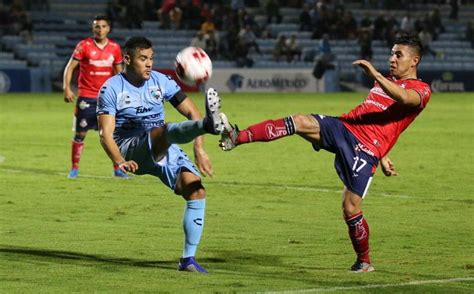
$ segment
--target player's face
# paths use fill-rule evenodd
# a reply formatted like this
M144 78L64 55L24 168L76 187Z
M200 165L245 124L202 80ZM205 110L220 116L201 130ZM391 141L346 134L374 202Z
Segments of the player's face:
M107 36L110 31L110 27L106 20L95 20L93 23L92 28L93 36L96 41L99 42L107 38Z
M416 53L410 46L399 44L395 44L391 50L391 54L389 60L390 70L390 74L397 79L401 79L413 76L414 73L416 77L416 67L420 59L420 58Z
M127 66L133 73L136 77L143 80L147 80L150 78L152 69L154 53L152 47L147 49L136 49L133 56L125 55L125 62Z

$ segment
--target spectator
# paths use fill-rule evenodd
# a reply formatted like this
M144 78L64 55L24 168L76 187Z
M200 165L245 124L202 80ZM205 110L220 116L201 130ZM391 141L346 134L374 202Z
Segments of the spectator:
M202 31L198 31L196 36L191 40L191 44L190 45L194 47L198 47L204 49L205 51L206 47L206 41L204 33Z
M157 11L157 15L160 22L160 28L163 29L169 29L170 27L170 13L172 10L176 5L176 0L163 0L163 1L160 7Z
M310 8L309 4L304 4L303 7L303 9L299 16L299 22L300 26L299 30L302 31L311 31L312 29L312 20L310 12Z
M111 27L113 27L117 22L122 25L123 25L124 17L126 8L120 4L118 0L110 0L112 1L108 1L106 9L106 14L109 19L111 23Z
M429 53L434 57L438 54L433 50L431 49L432 37L431 33L430 32L426 26L425 25L419 33L418 36L422 45L423 55Z
M394 38L395 40L395 35L398 33L399 29L399 24L393 14L390 14L387 20L387 24L385 32L385 40L388 47L391 48L393 44Z
M457 20L458 18L459 3L457 2L460 0L449 0L449 2L451 9L449 17L451 19Z
M200 10L200 18L205 20L209 18L212 18L212 12L209 4L207 3L203 3L202 8Z
M253 47L257 53L261 54L260 48L259 47L257 43L257 38L253 31L252 27L250 25L246 25L239 33L238 38L239 36L239 41L243 43L244 46L249 50Z
M285 35L281 34L276 42L273 51L273 56L274 60L279 62L282 56L283 58L283 56L287 57L289 53L289 49L287 45L286 39L287 39Z
M214 22L213 21L211 16L208 16L205 21L201 24L200 30L206 35L207 35L209 31L213 31L216 30L216 26Z
M143 5L144 19L144 20L149 21L156 21L158 20L157 16L156 11L158 7L156 1L154 0L145 0Z
M22 36L26 42L31 43L32 41L32 23L25 9L21 0L16 0L10 5L9 16L10 14L9 21L9 34Z
M373 51L372 50L372 37L370 31L366 30L361 30L359 35L359 39L358 41L360 48L360 59L364 59L370 61L372 60Z
M414 30L414 22L409 12L408 11L405 17L404 16L401 22L400 28L402 31L403 32L407 34L412 34Z
M433 36L433 40L437 40L439 34L444 32L445 30L444 26L443 26L441 17L440 12L438 8L434 8L429 14L428 22L429 20L428 26Z
M374 21L373 26L373 39L379 40L383 40L384 38L387 25L387 22L385 18L385 14L382 12L380 12Z
M329 11L327 10L325 5L322 5L320 9L317 10L317 15L318 17L314 20L313 21L313 31L312 38L314 39L318 39L325 33L329 33L330 31L331 23L331 19Z
M241 41L243 40L239 40L236 45L234 49L234 60L236 61L236 65L239 67L252 67L254 63L254 60L248 56L249 52L249 48Z
M369 31L371 32L373 28L373 25L371 17L369 13L370 12L366 12L360 22L360 28L364 30Z
M466 25L466 29L465 34L466 40L470 42L472 48L474 49L474 28L473 23L472 21L468 21Z
M9 25L9 14L8 10L4 5L3 3L0 3L0 36L2 36L7 32Z
M346 11L340 23L339 28L340 32L338 34L341 38L346 39L355 39L357 35L357 29L358 27L357 22L353 16L352 12L350 11Z
M181 28L188 30L196 30L200 29L200 26L202 22L202 20L200 17L200 8L194 4L191 0L180 0L179 3L179 7L182 11L182 24Z
M296 60L299 61L301 60L302 50L300 46L299 45L296 34L292 34L286 41L286 46L288 51L287 58L287 62L291 62Z
M126 7L125 19L126 25L128 28L132 29L134 28L141 29L143 20L143 7L140 6L139 2L133 1L129 1Z
M313 69L313 76L317 79L321 79L325 71L329 69L334 69L335 67L334 63L335 57L331 50L331 47L329 39L329 34L325 33L322 37L320 41L319 49L320 53L318 57L315 60L315 65Z
M280 13L280 5L279 0L267 0L265 7L265 11L267 16L267 24L273 23L272 22L273 18L275 18L277 24L281 23L282 19L282 15Z
M230 5L233 12L236 13L240 10L241 10L245 9L245 5L243 0L231 0L231 1Z
M217 59L219 54L219 41L217 32L214 30L209 30L205 38L206 42L206 46L205 50L208 54L211 59L212 60Z

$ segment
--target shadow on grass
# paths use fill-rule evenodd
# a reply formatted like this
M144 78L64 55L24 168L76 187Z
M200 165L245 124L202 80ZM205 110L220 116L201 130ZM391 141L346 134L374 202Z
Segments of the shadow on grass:
M154 268L177 269L177 260L169 261L156 261L125 258L119 258L110 256L87 254L77 252L58 250L53 250L37 248L20 247L0 245L0 254L6 254L20 256L29 256L32 258L39 257L44 259L48 259L54 262L62 261L81 262L92 262L102 264L110 264L134 267Z

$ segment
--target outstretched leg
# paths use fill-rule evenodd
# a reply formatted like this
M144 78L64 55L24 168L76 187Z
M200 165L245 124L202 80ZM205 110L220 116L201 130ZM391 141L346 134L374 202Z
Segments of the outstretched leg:
M319 143L320 139L320 130L318 121L314 117L313 115L296 114L284 118L273 120L267 120L250 126L244 130L240 131L236 125L232 126L224 115L223 117L224 131L221 136L220 145L224 151L230 151L238 145L255 142L266 142L275 140L295 134L299 135L306 140L312 143Z
M152 144L152 150L155 160L158 160L166 154L168 147L172 144L182 144L190 142L197 137L207 133L212 134L221 134L225 128L222 119L222 115L220 111L220 98L216 90L212 88L209 88L206 94L205 103L206 114L202 120L189 120L178 123L168 123L166 126L158 128L153 128L150 133Z

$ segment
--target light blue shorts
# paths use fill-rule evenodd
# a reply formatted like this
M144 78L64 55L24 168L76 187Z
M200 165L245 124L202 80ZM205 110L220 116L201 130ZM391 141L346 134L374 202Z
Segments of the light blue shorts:
M161 181L175 192L177 178L181 172L186 170L194 174L199 177L201 177L199 172L182 149L177 144L171 144L165 157L158 161L155 160L151 151L151 141L150 132L144 132L142 135L128 138L123 138L116 140L123 157L127 160L133 160L139 165L138 169L135 174L140 175L147 174L155 176L161 179Z

